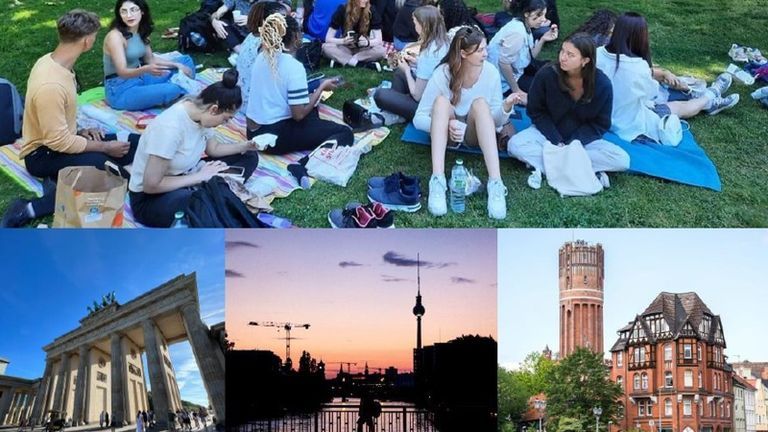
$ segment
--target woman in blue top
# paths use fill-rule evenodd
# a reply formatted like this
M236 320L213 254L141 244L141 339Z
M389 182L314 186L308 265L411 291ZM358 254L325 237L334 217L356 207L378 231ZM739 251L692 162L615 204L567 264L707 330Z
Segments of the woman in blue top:
M114 10L114 17L104 41L103 48L104 52L103 59L104 68L106 101L114 109L138 111L158 106L168 105L186 93L183 88L172 82L172 76L179 72L194 78L194 61L188 56L181 56L172 61L153 55L149 38L153 30L153 22L148 5L145 0L117 0Z

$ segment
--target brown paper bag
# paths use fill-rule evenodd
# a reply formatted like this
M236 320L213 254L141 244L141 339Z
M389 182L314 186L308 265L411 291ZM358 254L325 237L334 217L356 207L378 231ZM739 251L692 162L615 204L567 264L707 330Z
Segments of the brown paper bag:
M76 228L99 228L122 227L124 216L124 204L127 188L127 180L119 175L119 168L110 162L106 162L104 170L88 166L78 166L63 168L59 173L56 194L56 200L53 227Z

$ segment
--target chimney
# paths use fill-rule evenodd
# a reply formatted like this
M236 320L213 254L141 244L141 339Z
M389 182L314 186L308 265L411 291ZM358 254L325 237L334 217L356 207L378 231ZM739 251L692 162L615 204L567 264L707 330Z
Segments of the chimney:
M9 363L9 361L2 358L0 358L0 376L5 375L5 372L7 367Z

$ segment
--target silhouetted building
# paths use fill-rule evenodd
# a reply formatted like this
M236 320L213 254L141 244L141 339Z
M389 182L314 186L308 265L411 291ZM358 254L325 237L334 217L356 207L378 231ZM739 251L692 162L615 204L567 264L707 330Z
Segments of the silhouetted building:
M624 415L614 425L613 430L640 429L651 432L730 432L732 427L733 393L731 383L732 370L724 353L726 346L721 319L712 313L696 293L691 292L678 294L663 292L639 315L618 331L619 337L611 349L612 360L611 378L622 387Z

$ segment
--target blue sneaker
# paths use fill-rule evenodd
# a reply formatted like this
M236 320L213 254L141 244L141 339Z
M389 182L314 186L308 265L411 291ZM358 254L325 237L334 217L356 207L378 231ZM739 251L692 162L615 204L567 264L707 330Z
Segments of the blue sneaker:
M420 184L420 178L417 176L407 176L400 172L396 172L386 177L381 176L375 177L371 177L368 181L368 189L376 189L385 188L389 191L394 191L401 188L407 195L412 195L414 194L421 195Z
M408 190L404 188L390 188L385 186L384 188L369 189L368 194L369 200L373 203L377 202L381 204L386 208L390 210L409 212L416 212L421 208L420 195L417 190Z

